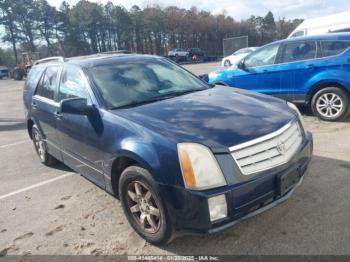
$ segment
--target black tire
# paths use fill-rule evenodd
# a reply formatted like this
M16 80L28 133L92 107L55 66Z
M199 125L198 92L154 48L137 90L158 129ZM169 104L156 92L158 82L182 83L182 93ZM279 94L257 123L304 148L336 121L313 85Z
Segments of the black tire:
M179 58L178 54L175 54L174 59L174 60L177 64L179 62Z
M314 115L325 121L340 121L347 117L349 113L349 95L339 87L327 87L318 91L313 97L311 101L311 107Z
M225 60L224 62L224 66L227 67L231 66L231 62L229 60Z
M33 125L31 135L32 133L32 138L33 142L36 152L39 157L40 162L45 165L50 166L55 164L59 162L57 159L50 155L47 151L47 146L45 141L44 141L40 132L36 125Z
M22 80L23 78L23 73L21 71L17 70L16 69L13 73L13 78L16 80Z
M172 238L172 226L164 204L159 194L158 187L151 175L146 169L138 166L130 166L123 171L119 181L119 195L124 212L130 224L137 233L148 242L155 245L162 245L168 243ZM149 208L147 214L147 203L145 208L141 206L144 201L149 202L152 209L157 208L159 216L153 216ZM136 188L137 183L141 188L141 193L138 194ZM142 226L141 219L142 214L147 217L143 219L144 226ZM151 191L151 197L147 197L147 192ZM135 207L134 212L131 211L131 207ZM154 224L157 225L153 228L150 224ZM150 223L151 219L154 222Z

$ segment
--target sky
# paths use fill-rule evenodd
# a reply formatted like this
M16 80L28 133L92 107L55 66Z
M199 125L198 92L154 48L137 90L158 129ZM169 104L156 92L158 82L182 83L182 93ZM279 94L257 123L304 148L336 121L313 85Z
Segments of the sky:
M111 0L115 5L120 4L128 9L132 6L136 4L142 7L149 5L153 5L157 4L164 7L171 5L187 8L195 6L199 9L210 11L214 14L225 13L231 16L236 20L248 18L252 15L259 16L264 16L269 11L273 11L275 18L284 17L288 19L299 18L310 18L350 10L349 0L141 0L137 1L127 0ZM49 3L54 6L59 7L61 2L60 0L48 0ZM69 4L73 5L80 0L66 0ZM105 3L109 0L88 0L94 2Z

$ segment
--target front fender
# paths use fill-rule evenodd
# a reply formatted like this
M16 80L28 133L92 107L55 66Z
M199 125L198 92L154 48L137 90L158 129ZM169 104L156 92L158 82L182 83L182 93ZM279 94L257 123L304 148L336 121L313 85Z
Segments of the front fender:
M166 184L181 184L182 182L181 170L178 159L176 145L159 140L151 142L146 142L135 137L131 138L127 138L122 140L119 145L117 150L111 155L106 166L107 167L106 174L110 178L112 175L112 168L114 161L121 157L125 157L130 158L149 171L157 183Z

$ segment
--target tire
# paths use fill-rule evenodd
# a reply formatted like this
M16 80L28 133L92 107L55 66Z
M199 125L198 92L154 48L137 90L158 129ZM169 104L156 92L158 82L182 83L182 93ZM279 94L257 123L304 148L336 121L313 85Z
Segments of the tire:
M19 70L15 70L13 73L13 78L16 80L22 80L23 79L23 75Z
M124 212L130 224L137 233L148 242L155 245L162 245L168 243L172 237L172 226L164 204L159 194L158 187L156 183L149 172L143 168L138 166L130 166L122 172L119 182L119 195Z
M348 116L349 112L349 96L346 92L341 89L337 87L327 87L318 91L313 97L311 103L311 107L314 115L325 121L338 121L342 120Z
M47 151L47 147L46 143L43 139L41 134L36 125L33 125L31 135L32 133L32 138L33 142L36 152L39 157L41 163L47 166L50 166L55 164L59 162L57 159L50 155Z
M231 66L231 62L229 60L225 60L224 62L224 66L227 67Z

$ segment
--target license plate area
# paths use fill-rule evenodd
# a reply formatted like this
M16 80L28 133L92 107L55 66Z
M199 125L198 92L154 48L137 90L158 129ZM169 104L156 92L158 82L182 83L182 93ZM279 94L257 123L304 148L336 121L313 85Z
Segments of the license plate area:
M297 184L300 179L299 171L295 170L294 171L280 175L277 178L277 191L278 195L282 196L286 194L289 191Z

